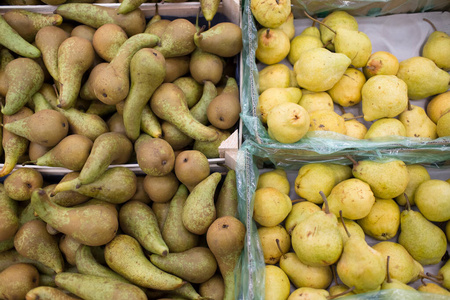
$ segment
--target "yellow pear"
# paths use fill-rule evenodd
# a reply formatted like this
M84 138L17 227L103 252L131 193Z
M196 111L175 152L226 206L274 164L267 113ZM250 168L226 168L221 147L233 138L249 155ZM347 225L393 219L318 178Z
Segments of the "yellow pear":
M296 225L304 219L309 216L313 213L322 210L319 206L314 203L307 201L300 201L302 202L295 203L292 207L291 211L287 217L286 217L284 225L289 234L291 234Z
M370 38L364 32L345 28L341 27L336 29L336 32L333 43L334 43L335 52L344 54L351 59L351 64L356 68L361 68L365 66L372 52L372 44Z
M446 71L450 71L450 56L447 54L450 53L450 36L445 32L437 30L433 23L429 22L432 26L434 30L429 36L426 42L423 47L422 52L422 56L430 59L440 68ZM429 19L423 19L427 21Z
M377 51L372 53L369 58L366 64L363 68L364 75L368 78L372 77L376 75L396 75L398 71L399 66L399 62L396 56L389 52L385 51Z
M284 300L288 298L290 293L290 285L289 278L283 270L277 266L271 265L265 265L265 282L264 287L265 299Z
M324 300L328 299L329 295L328 291L324 289L318 289L307 287L301 287L292 292L291 295L286 299L289 300L303 299L320 300Z
M450 292L446 289L434 283L430 283L428 282L421 285L417 288L418 291L426 293L430 293L442 295L450 297Z
M343 293L345 293L345 296L355 295L356 294L352 291L349 291L349 287L343 284L338 284L330 287L329 290L330 296L334 296ZM336 297L339 298L341 297ZM342 297L344 297L343 295Z
M445 228L447 239L450 243L450 221L448 221Z
M406 194L411 205L415 204L414 198L417 187L423 182L431 179L430 175L425 167L421 165L417 164L411 164L406 166L410 178L407 186L404 193L395 198L398 204L402 206L406 205L406 199L404 194Z
M305 136L309 129L310 117L307 111L301 106L295 103L288 102L277 105L269 111L267 118L268 133L271 138L281 143L295 143Z
M289 40L292 40L294 38L295 34L294 18L294 14L291 12L285 22L278 27L279 28L276 28L281 30L288 36Z
M400 209L397 203L392 199L384 199L376 198L374 203L368 215L363 218L358 220L358 223L364 231L366 235L370 236L378 240L388 240L396 236L397 232L399 228L400 220Z
M438 137L443 137L450 136L450 112L448 112L439 118L437 123L436 130Z
M256 222L263 226L270 227L275 226L282 222L290 212L292 208L292 204L291 200L288 195L284 194L275 188L269 187L264 187L255 191L254 198L254 206L253 217Z
M286 21L289 16L291 12L291 0L250 0L250 8L253 15L256 20L264 27L272 28L276 28L282 25Z
M255 54L256 59L265 64L270 65L275 64L280 62L288 55L290 48L290 42L289 38L283 30L279 29L275 29L263 28L257 31L257 48Z
M286 171L282 169L276 169L260 174L260 175L258 179L256 189L258 189L264 187L272 187L276 188L283 193L289 195L290 189L290 185L289 180L288 180Z
M302 96L298 104L302 106L310 113L317 110L327 110L334 111L334 104L332 99L330 95L326 92L313 92L303 89L302 90Z
M414 197L414 201L417 207L424 217L430 221L435 222L445 222L450 220L450 183L443 180L437 179L431 179L423 182L416 189Z
M344 74L341 78L328 92L334 102L340 105L345 107L352 106L358 104L361 100L361 91L362 87L366 81L364 74L358 69L352 67L347 69Z
M379 140L389 136L406 136L406 129L402 122L395 118L385 117L387 118L382 118L374 121L370 126L367 132L364 137L364 139Z
M288 56L288 60L293 66L298 59L300 54L305 51L310 49L323 47L323 44L320 38L320 32L318 28L314 26L311 26L304 29L300 34L296 36L291 40L290 49Z
M406 130L406 137L414 137L430 139L437 139L436 124L429 118L424 109L419 106L413 105L408 105L408 108L399 115L398 118L403 124Z
M427 103L426 110L427 114L431 120L435 123L437 123L439 118L446 113L450 111L450 91L449 91L442 93L432 98L430 102Z
M345 122L346 131L346 135L357 139L363 139L366 134L368 130L366 126L361 122L354 118L355 116L351 113L345 113L341 116L344 118Z
M361 227L356 221L344 218L342 218L341 222L338 223L339 230L344 244L348 240L349 236L348 237L347 231L349 232L350 236L353 236L358 237L362 239L365 239L365 233ZM345 223L345 228L344 226Z
M259 94L260 94L270 87L274 87L285 88L290 87L290 81L291 73L289 67L283 64L276 64L270 65L265 67L259 71L259 79L258 83L259 87Z
M325 17L321 22L327 26L320 24L319 27L320 32L322 41L330 50L334 50L334 46L332 42L333 42L335 35L335 31L339 28L345 28L354 30L358 30L358 24L355 18L347 12L342 10L336 10L331 13Z
M345 119L334 111L324 110L317 110L319 111L314 111L310 113L310 126L309 131L330 131L346 135Z
M377 75L368 79L361 89L362 97L362 112L366 121L371 121L382 118L389 117L395 117L405 110L408 104L408 86L403 80L393 75Z
M279 262L281 256L288 252L291 246L290 236L284 227L280 225L277 225L272 227L267 227L263 226L258 228L257 232L260 240L265 263L273 265Z
M261 93L258 99L258 103L257 110L259 114L260 118L263 123L267 123L267 116L270 110L276 106L282 103L288 102L297 103L299 102L302 96L302 91L298 88L293 87L281 88L273 87L267 89Z

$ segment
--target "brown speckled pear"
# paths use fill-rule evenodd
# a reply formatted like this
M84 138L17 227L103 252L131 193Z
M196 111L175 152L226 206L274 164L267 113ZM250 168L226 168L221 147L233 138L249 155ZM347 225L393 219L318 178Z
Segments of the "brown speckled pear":
M10 198L7 194L4 185L0 183L0 242L12 239L19 228L18 210L17 202Z
M0 298L5 299L25 299L25 294L30 290L37 287L39 284L39 273L37 269L33 266L29 264L22 263L18 263L11 266L6 269L0 273Z
M175 159L175 155L173 150L169 143L164 140L160 138L154 138L146 134L141 134L134 144L136 155L137 161L142 171L148 175L155 176L162 176L166 175L173 170Z
M176 57L188 55L195 50L194 37L196 30L195 26L189 20L182 18L177 18L168 24L165 29L161 36L161 41L160 45L156 46L154 49L159 51L163 54L165 58Z

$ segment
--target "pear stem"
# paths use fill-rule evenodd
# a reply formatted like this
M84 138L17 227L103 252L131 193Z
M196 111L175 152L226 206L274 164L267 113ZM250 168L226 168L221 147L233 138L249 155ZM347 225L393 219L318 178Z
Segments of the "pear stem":
M339 213L340 218L344 228L345 232L346 232L348 237L349 237L350 239L351 235L348 230L345 224L344 218L343 217L342 210L340 210Z
M36 160L32 160L30 161L26 161L22 163L22 166L24 166L28 164L35 164L36 162Z
M336 285L340 284L338 282L338 278L336 269L336 265L334 264L332 264L331 267L332 272L335 284Z
M390 256L387 256L386 268L387 272L387 282L390 283L392 282L389 271L389 268Z
M408 99L408 111L411 111L412 110L412 106L410 101Z
M406 202L406 208L407 210L411 210L411 205L409 199L409 198L406 193L402 194L404 195Z
M270 29L268 28L266 31L266 38L269 38L270 33Z
M428 272L425 274L429 277L426 277L431 280L432 280L431 278L435 279L439 281L439 283L442 283L443 279L444 279L442 274L438 275L436 275L432 274Z
M286 260L285 252L284 254L281 248L280 241L278 238L275 240L278 248L284 259L285 258Z
M304 13L309 19L310 19L322 25L331 31L335 34L336 34L336 31L330 28L329 26L322 22L316 19L315 19L309 15L305 10Z
M427 18L423 18L423 20L430 24L434 30L435 31L437 31L437 29L433 23L428 19Z
M350 287L352 288L347 289L347 290L340 293L336 294L332 296L328 296L327 299L334 299L342 296L347 294L351 292L355 289L355 286Z
M155 3L155 12L154 16L158 16L158 3Z
M302 198L298 198L300 199L291 200L292 205L293 204L306 201L306 200Z
M321 196L324 202L325 208L325 213L328 214L330 213L329 208L328 202L325 195L321 190L319 193Z
M338 107L343 115L344 114L346 113L346 112L344 107L340 105L338 105Z
M203 25L196 34L197 34L198 37L205 29L206 27L207 26Z
M349 155L345 156L354 164L352 165L356 165L359 163L354 159L353 158L353 157Z

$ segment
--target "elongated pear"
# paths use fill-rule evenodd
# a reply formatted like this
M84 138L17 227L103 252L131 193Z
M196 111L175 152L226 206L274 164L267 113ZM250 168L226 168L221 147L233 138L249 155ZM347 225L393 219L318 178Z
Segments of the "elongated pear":
M169 248L169 252L182 252L194 247L198 244L199 236L191 232L184 227L182 219L183 207L188 196L189 192L185 185L181 184L178 187L177 191L170 201L167 217L166 218L161 231L163 238Z
M20 223L19 223L17 202L10 198L6 192L4 185L0 183L0 242L8 240L14 237L15 234L19 228Z
M146 24L145 16L142 10L138 8L127 14L117 14L116 7L109 7L91 4L92 3L66 3L58 6L55 12L63 17L63 19L76 21L94 28L98 28L104 24L111 23L119 25L126 32L129 37L136 34L144 32Z
M194 106L190 108L190 112L193 117L198 121L204 125L207 125L209 121L208 120L206 112L208 107L211 102L217 95L217 89L215 85L210 81L205 81L203 85L203 89L201 98L200 99Z
M19 57L7 64L5 68L5 76L8 84L8 88L5 99L5 104L0 111L5 115L11 115L16 113L28 102L32 95L40 89L44 80L44 73L40 65L32 59L29 58Z
M242 37L242 32L241 28L237 25L233 23L229 22L221 22L207 30L208 31L198 32L194 35L194 39L195 45L204 51L215 54L222 57L232 57L236 55L241 52L243 46Z
M118 229L118 221L117 212L113 211L108 207L102 204L94 204L77 207L68 208L57 205L52 202L46 192L42 189L33 190L31 202L36 212L42 220L60 232L70 236L79 241L80 243L91 246L98 246L106 244L114 238Z
M145 300L147 298L144 292L138 287L132 284L126 283L113 279L91 275L87 275L67 272L63 272L58 274L55 278L56 285L84 299L140 299Z
M176 18L167 25L161 37L161 41L160 45L156 46L154 49L162 53L165 58L177 57L191 54L195 50L194 35L196 32L196 27L189 20L182 18Z
M6 79L5 71L7 63L8 64L15 59L15 58L10 51L6 48L2 48L0 51L0 96L1 94L4 98L5 97L8 89L8 83Z
M62 254L59 248L57 238L49 234L46 229L46 224L41 220L33 220L23 224L16 234L14 240L14 246L18 253L26 257L40 262L46 266L52 269L57 273L62 272L64 267L64 262Z
M208 246L215 257L221 274L224 280L225 291L223 300L228 300L235 299L235 272L241 252L244 246L244 242L246 230L244 224L236 218L231 216L225 216L215 220L208 229L206 237Z
M150 108L150 106L148 105L144 105L143 110L142 108L140 127L141 131L155 138L162 138L163 136L162 131L161 124L159 120Z
M37 48L28 42L17 33L17 31L12 28L6 21L3 16L0 16L0 44L19 55L24 57L31 58L37 58L41 56L41 53L38 48Z
M105 246L105 259L109 267L133 283L143 287L161 290L173 290L180 287L187 282L178 277L165 272L154 266L146 257L138 241L132 237L124 234L116 236L112 241Z
M5 129L15 134L23 137L32 142L48 147L52 147L59 143L68 134L69 126L67 118L60 112L50 109L44 109L46 110L41 110L28 117L4 125Z
M42 286L42 285L28 291L26 295L25 294L25 299L30 300L49 300L53 299L66 300L75 300L76 298L70 296L66 293L60 289L54 287L48 286Z
M209 25L211 21L212 21L217 12L220 2L221 1L215 0L202 0L200 1L201 9L202 13L204 17L208 22Z
M117 13L120 14L125 14L129 13L138 8L141 4L147 2L144 0L125 0L123 1L122 1L117 9Z
M97 115L90 113L83 112L75 108L70 108L68 109L62 109L58 110L66 117L69 123L71 132L77 134L85 136L93 141L98 137L103 134L109 132L109 129L107 124L103 118Z
M214 203L214 196L217 186L221 179L221 173L215 172L207 177L195 186L194 188L187 198L183 208L182 220L185 227L191 232L199 235L206 233L210 225L216 218L216 209Z
M146 250L159 256L167 256L169 249L163 239L160 231L156 217L151 207L144 203L134 200L126 203L120 208L119 215L120 228L127 234L135 238Z
M236 177L236 170L229 170L220 189L216 203L217 218L228 215L238 218L238 195Z
M116 55L106 67L99 72L94 80L93 85L94 93L99 100L107 104L114 105L126 98L129 92L129 76L131 59L136 52L141 49L154 47L159 41L159 37L153 34L141 33L128 38L121 46Z
M196 120L190 113L185 100L185 96L181 89L172 83L164 83L159 86L150 99L150 106L155 115L162 119L171 123L184 133L195 140L208 141L215 141L218 137L218 133L213 129L207 127Z
M132 57L130 65L130 78L131 84L129 93L125 101L123 112L124 123L127 135L131 140L135 140L139 137L141 125L142 113L144 108L154 92L164 80L166 74L165 69L165 60L161 53L151 48L145 48L136 52L136 54Z

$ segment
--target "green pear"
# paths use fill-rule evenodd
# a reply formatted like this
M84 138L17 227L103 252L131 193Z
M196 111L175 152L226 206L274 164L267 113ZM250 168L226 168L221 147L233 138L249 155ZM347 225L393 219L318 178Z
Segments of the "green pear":
M220 157L219 148L224 141L228 139L231 135L232 133L228 130L221 130L211 125L207 126L210 127L216 130L219 134L219 136L217 140L212 142L204 142L196 140L194 142L191 149L196 150L201 152L209 159L218 158Z
M200 1L201 9L202 13L204 17L208 22L209 25L211 22L216 14L219 7L220 1L214 0L202 0Z
M296 225L309 216L315 212L320 211L321 209L317 204L307 201L303 201L296 203L293 205L291 210L285 220L285 227L288 233L291 234Z
M403 123L396 118L388 117L384 117L386 118L381 118L376 120L372 123L364 136L364 139L377 140L381 140L386 138L390 136L406 136L406 129Z
M436 27L427 19L423 19L429 22L432 26L434 30L428 37L422 49L422 56L432 60L440 68L446 71L450 71L450 61L449 56L444 54L450 50L450 37L447 33L442 31L438 31Z
M442 229L426 219L420 212L412 210L408 201L407 203L407 209L403 210L401 214L400 226L401 230L398 239L398 243L402 245L411 255L417 261L424 266L438 263L446 252L447 246L447 241L446 236ZM429 246L433 244L433 248Z
M427 97L446 92L448 90L450 79L450 74L436 66L436 64L430 59L424 57L416 56L407 59L400 62L397 77L403 80L407 85L408 97L412 100L422 99Z
M12 172L4 181L4 188L7 196L14 200L19 201L23 201L30 200L32 191L37 188L41 188L43 185L43 178L42 174L38 171L34 169L26 168L21 168Z
M271 227L266 227L262 226L258 228L257 232L260 241L265 263L273 265L280 261L280 257L288 252L291 246L290 236L286 230L281 224Z
M19 228L20 222L19 224L18 207L17 202L10 198L7 193L4 184L0 184L0 241L4 241L9 240L14 237L15 234Z
M337 217L328 210L328 204L323 193L321 193L325 203L325 210L323 211L314 212L296 225L291 235L291 240L294 251L302 263L313 267L326 266L333 264L337 262L342 253L343 245L342 239L339 230ZM321 223L320 227L316 226Z
M122 2L121 2L118 8L117 9L117 13L120 14L124 14L124 15L133 11L139 8L141 4L142 4L146 2L143 0L126 0Z
M93 141L98 137L103 134L109 131L107 124L102 117L91 113L86 113L79 110L75 108L70 108L68 109L61 109L57 111L61 112L67 119L71 130L74 134L79 134L85 136Z
M152 209L146 204L135 200L133 201L129 201L121 206L119 213L119 220L121 228L123 232L135 238L141 244L143 248L152 253L162 256L167 256L169 249L162 237L157 221L156 217Z
M279 29L262 28L257 31L257 38L258 42L257 47L255 54L256 59L265 64L270 65L275 64L280 62L289 54L290 46L290 41L288 36L283 31Z
M260 118L263 123L267 123L267 116L271 109L281 103L290 102L298 104L302 96L302 91L298 88L293 87L283 88L278 88L274 87L267 89L259 95L257 108Z
M0 252L0 272L4 270L12 265L20 263L29 264L37 268L40 274L50 275L51 276L55 275L55 271L54 270L35 260L30 259L23 256L18 253L15 249L11 249L3 252Z
M7 92L8 88L8 83L6 79L5 73L5 69L7 64L15 59L15 58L10 51L6 48L2 48L0 51L0 95L5 96Z
M142 110L141 116L140 129L142 132L147 134L155 138L163 138L163 135L160 121L152 111L148 105L145 105Z
M399 65L398 58L391 53L386 51L377 51L372 53L369 58L366 64L363 68L363 72L367 79L376 75L396 75L398 71Z
M438 120L436 128L437 136L439 137L443 137L450 136L449 124L450 122L450 114L448 113L446 113Z
M52 269L57 273L62 272L64 267L64 260L58 245L57 238L49 234L46 229L46 224L41 220L32 220L21 226L14 238L14 246L18 253L27 258L38 261Z
M362 111L364 116L364 120L369 121L387 117L396 117L406 109L408 104L408 97L409 89L406 83L400 78L393 75L377 75L368 79L361 89L362 101Z
M400 160L392 160L388 161L378 160L370 161L372 160L361 160L361 161L354 163L352 171L353 176L367 183L370 187L375 197L386 199L391 199L398 196L404 192L409 182L409 174L405 163Z
M196 185L188 196L183 207L182 219L183 223L187 230L198 235L206 233L210 225L216 218L216 209L214 203L214 195L217 187L222 177L220 173L216 172L207 177Z
M116 55L106 67L99 72L93 82L93 89L96 96L100 101L110 105L114 105L123 100L127 97L130 88L129 77L131 61L136 52L143 48L150 48L155 46L160 40L156 35L143 33L129 37L119 48Z
M397 118L405 125L407 137L416 137L430 139L437 139L436 125L428 116L425 110L419 106L413 105L409 105L407 110L403 111Z
M40 89L44 80L44 73L40 65L32 59L23 57L19 57L7 64L4 71L5 73L5 78L8 84L8 89L5 98L5 103L1 110L4 115L11 115L16 113L28 102L32 95Z
M282 222L286 218L290 212L292 208L292 204L291 200L289 196L281 192L277 189L272 187L263 187L255 191L254 198L254 202L253 219L258 223L263 226L270 227L275 226Z
M146 295L140 288L135 285L119 281L115 279L108 278L91 275L87 275L68 272L63 272L58 274L55 278L56 285L84 299L114 298L119 299L147 299Z
M37 58L41 56L39 49L34 46L21 37L19 33L10 26L2 15L0 18L0 29L2 33L2 37L0 40L0 44L19 55L20 56L28 58Z
M161 124L162 138L171 145L174 151L181 151L185 149L189 146L192 146L194 139L184 133L176 126L170 122L166 121L162 121ZM217 138L214 142L215 142L219 139Z
M102 204L95 204L69 208L64 207L54 204L50 199L46 192L42 189L38 189L33 191L31 202L36 212L42 220L57 230L76 239L81 243L91 246L103 245L112 240L118 229L118 220L116 211ZM95 218L99 215L102 215L102 219Z
M242 29L237 25L233 23L229 22L221 22L205 31L197 31L194 35L194 42L196 46L204 51L217 55L221 57L233 57L241 52L243 46L242 37Z
M238 261L244 246L244 242L246 231L244 224L233 216L224 216L215 220L208 229L206 236L207 245L215 257L221 274L224 280L224 284L225 290L223 300L235 299L235 270L238 264Z
M230 215L238 218L238 196L236 176L236 171L230 169L227 173L219 191L215 205L216 207L216 214L218 218L223 216Z
M189 193L185 185L180 184L175 194L169 203L168 213L161 231L162 236L168 247L171 253L183 252L196 246L198 242L199 237L185 228L183 224L182 217L183 207Z
M173 171L163 176L158 176L146 175L143 180L142 186L149 199L154 202L158 202L161 203L170 201L175 194L178 188L180 183ZM139 175L138 179L142 177Z
M202 95L203 87L203 85L197 82L193 77L189 76L182 76L184 77L180 77L173 81L173 83L182 89L186 97L186 101L188 105L189 109L191 109L200 99Z
M386 260L389 255L391 258L389 272L390 277L406 284L416 281L419 277L424 271L424 267L412 257L404 247L400 244L395 242L389 241L383 241L371 246L376 250L384 256Z
M0 274L0 294L2 298L7 299L25 299L25 296L30 289L36 288L39 284L39 273L37 269L33 266L29 264L23 263L18 263L11 266L4 270Z
M418 185L416 191L415 189L414 201L417 207L424 217L430 221L435 222L444 222L450 220L450 205L448 200L450 199L450 183L443 180L437 179L424 180L420 185Z
M342 27L337 27L335 35L333 42L336 53L342 53L346 55L351 59L351 65L357 68L361 68L365 66L369 58L372 53L372 44L370 38L364 32L346 28Z
M391 278L389 271L390 270L389 266L390 262L390 256L387 256L387 260L386 267L387 270L386 277L385 281L382 283L381 288L382 290L391 289L411 290L417 292L415 288L404 283L396 279Z
M305 136L309 129L310 121L310 116L306 110L301 106L295 103L289 102L285 102L275 106L275 107L270 110L267 116L267 121L268 133L271 138L281 143L294 143L300 141Z
M290 50L288 55L288 59L291 64L295 66L295 62L299 59L300 53L310 49L323 47L323 44L320 38L320 32L318 28L314 26L310 26L305 28L301 33L293 38L290 43Z
M258 90L260 94L270 87L275 87L286 88L292 86L290 85L291 75L291 71L288 66L280 63L278 64L270 65L265 67L259 71L258 76Z
M406 205L406 197L408 197L411 206L415 204L415 200L414 198L417 187L423 182L431 179L430 175L425 167L419 164L411 164L406 166L409 174L410 179L404 193L395 198L398 204L403 206Z
M176 18L167 25L164 31L161 36L161 40L160 44L153 48L162 53L165 58L177 57L191 54L196 48L194 41L194 35L196 32L196 27L189 20L182 18Z
M64 20L72 20L96 28L108 23L116 24L123 28L126 33L130 37L136 34L144 32L146 24L145 15L141 9L137 9L127 14L118 14L115 7L100 6L89 3L65 3L57 6L55 13L61 15Z
M328 15L322 20L322 24L319 25L320 35L322 41L324 45L326 45L329 50L334 50L333 40L334 40L336 30L339 28L344 28L357 31L358 29L358 24L355 18L346 11L342 10L337 10L332 12Z
M211 102L217 95L217 89L215 85L210 81L205 81L203 85L202 92L201 96L197 103L190 108L190 112L193 117L198 121L204 125L206 125L209 123L207 115L207 111L208 107Z
M252 0L250 3L250 7L252 14L256 21L264 27L272 28L276 28L285 22L291 12L291 0L273 1L275 0L270 1Z
M294 70L296 73L297 82L299 86L308 90L316 92L326 91L333 87L340 79L351 64L351 60L345 54L339 53L334 53L324 48L313 48L300 54L298 59L294 65Z
M28 291L25 297L27 297L24 299L38 299L47 300L51 299L70 300L75 300L76 298L70 296L66 293L60 289L54 287L48 286L42 286L42 285ZM42 276L42 274L39 279L41 280Z
M287 299L290 293L290 284L289 279L287 275L280 267L273 265L266 265L264 272L264 299Z
M134 284L143 287L161 290L173 290L187 283L180 278L163 271L152 264L146 257L138 241L132 237L121 233L105 246L105 258L107 263L110 268Z
M331 284L333 277L330 265L328 266L314 267L303 264L299 259L295 253L290 252L281 256L279 264L281 269L286 273L296 288L304 287L308 287L320 289L325 289Z
M398 231L400 223L400 210L398 204L392 199L382 199L376 198L374 203L368 215L361 219L357 221L367 235L372 237L378 240L388 240L395 237Z

